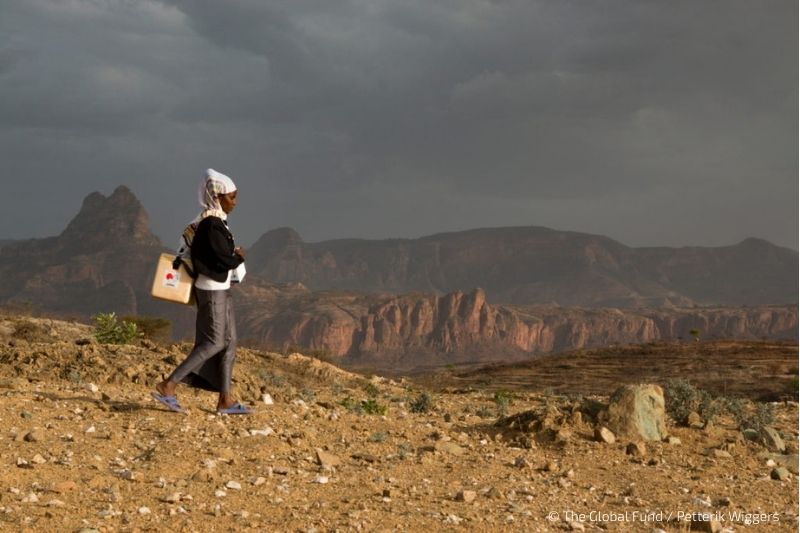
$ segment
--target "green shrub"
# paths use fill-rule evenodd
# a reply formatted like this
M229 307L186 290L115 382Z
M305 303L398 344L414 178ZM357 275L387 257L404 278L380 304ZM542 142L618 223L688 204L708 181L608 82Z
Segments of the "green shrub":
M361 400L361 407L364 413L368 414L379 415L383 415L387 412L387 407L378 403L375 399L370 399L366 400Z
M663 386L665 403L665 411L669 415L677 422L681 424L685 423L690 413L697 410L699 402L698 397L699 396L698 389L685 379L671 379L666 381Z
M503 414L507 412L508 407L513 401L513 396L511 392L505 391L498 391L494 393L493 399L497 407L498 413Z
M368 396L372 398L377 398L380 393L379 388L375 384L371 382L367 382L363 387Z
M422 392L418 397L411 402L409 407L411 412L418 413L426 413L434 409L434 405L433 398L426 392Z
M369 437L369 441L378 443L383 442L385 441L387 437L386 433L382 432L375 432Z
M142 336L135 323L123 321L119 322L114 312L110 313L100 313L92 317L95 326L95 330L94 334L98 342L105 344L128 344Z

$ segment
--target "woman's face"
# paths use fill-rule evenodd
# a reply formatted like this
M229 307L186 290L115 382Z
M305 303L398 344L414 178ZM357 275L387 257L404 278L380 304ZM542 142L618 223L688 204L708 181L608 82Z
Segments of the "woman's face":
M228 215L236 207L237 201L237 191L232 192L227 194L222 194L218 195L219 202L222 209Z

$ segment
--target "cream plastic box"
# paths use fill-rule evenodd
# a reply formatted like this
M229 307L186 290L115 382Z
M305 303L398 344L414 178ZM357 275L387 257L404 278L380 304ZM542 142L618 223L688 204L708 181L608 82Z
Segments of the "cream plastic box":
M171 302L189 305L193 305L194 301L192 288L194 281L182 263L177 271L173 267L173 262L177 256L165 253L162 253L159 258L151 290L151 295L155 298Z

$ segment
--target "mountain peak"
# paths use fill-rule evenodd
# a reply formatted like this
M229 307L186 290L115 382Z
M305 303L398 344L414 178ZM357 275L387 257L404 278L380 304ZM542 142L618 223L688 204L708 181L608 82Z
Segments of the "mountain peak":
M93 192L86 197L78 214L72 220L59 238L65 245L82 252L95 251L110 246L129 243L151 245L160 243L150 230L148 215L139 200L129 188L121 185L115 189L111 195L107 197L98 192Z

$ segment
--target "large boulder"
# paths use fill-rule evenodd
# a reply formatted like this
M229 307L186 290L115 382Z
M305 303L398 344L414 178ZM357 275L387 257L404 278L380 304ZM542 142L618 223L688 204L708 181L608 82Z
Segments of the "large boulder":
M617 389L610 398L608 407L599 414L600 421L618 436L627 436L633 438L641 438L647 440L662 440L668 436L665 421L665 407L663 391L660 386L652 384L625 385Z

